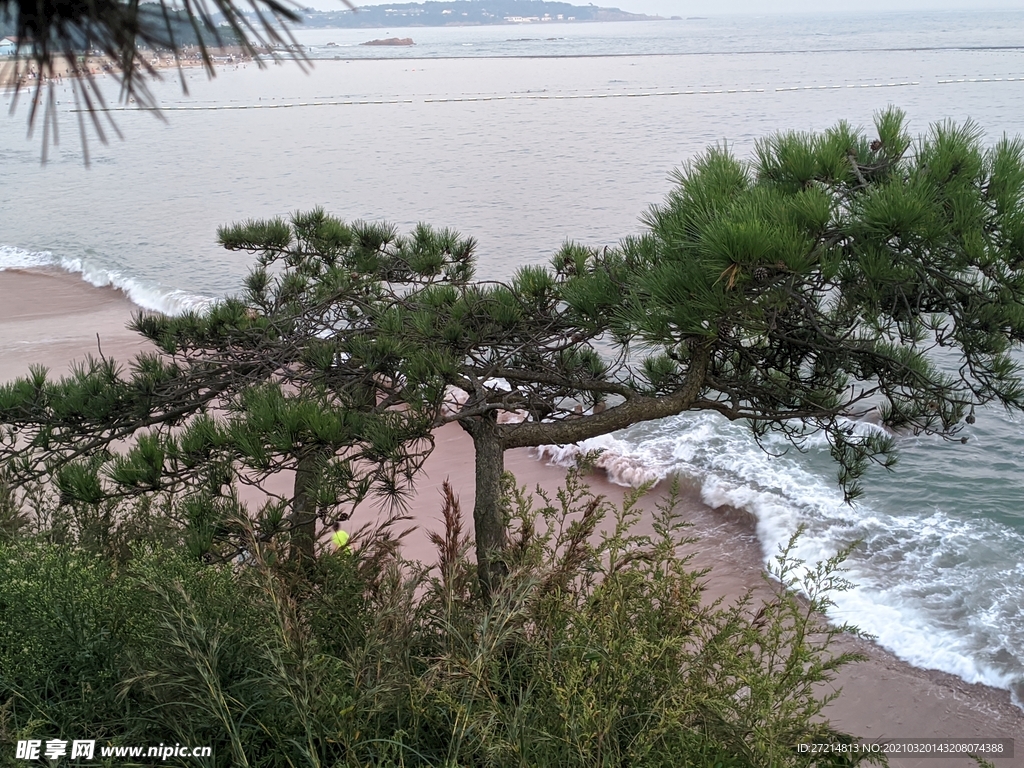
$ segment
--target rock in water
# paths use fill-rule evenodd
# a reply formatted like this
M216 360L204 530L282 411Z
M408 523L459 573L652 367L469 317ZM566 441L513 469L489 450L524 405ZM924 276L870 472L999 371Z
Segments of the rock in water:
M376 39L362 43L362 45L371 46L410 46L415 45L414 41L410 38L387 38L385 39Z

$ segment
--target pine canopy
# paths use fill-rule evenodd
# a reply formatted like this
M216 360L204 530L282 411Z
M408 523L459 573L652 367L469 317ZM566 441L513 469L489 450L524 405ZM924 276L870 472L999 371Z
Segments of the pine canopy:
M345 223L317 210L284 220L249 222L220 231L222 245L257 256L244 293L203 313L179 317L139 316L134 325L157 349L123 370L110 360L91 360L59 382L40 371L0 389L1 457L8 477L19 483L51 477L67 503L94 503L113 494L169 492L191 499L209 520L236 506L231 489L239 483L260 483L285 468L296 472L293 494L261 512L266 536L289 530L299 549L310 554L317 524L330 524L374 492L400 501L430 445L433 428L456 421L471 435L476 451L476 545L484 585L500 573L506 523L500 485L507 448L574 442L643 421L698 409L748 423L757 437L780 431L798 445L813 431L826 433L848 498L860 493L860 478L872 461L891 467L899 435L924 432L955 439L978 408L994 402L1015 410L1024 407L1019 353L1024 325L1024 142L1005 138L986 148L977 125L942 123L915 141L907 134L904 114L892 109L877 115L873 137L842 123L820 134L776 134L761 141L749 162L715 146L678 171L668 200L646 212L644 233L609 249L566 243L547 266L524 266L506 283L478 279L475 241L425 224L402 236L385 224ZM199 550L230 554L240 546L224 522L209 525ZM856 430L855 422L868 417L883 429Z

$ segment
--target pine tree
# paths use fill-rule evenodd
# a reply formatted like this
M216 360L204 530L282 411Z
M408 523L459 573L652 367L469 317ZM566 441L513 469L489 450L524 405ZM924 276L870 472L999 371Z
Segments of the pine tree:
M260 254L246 294L201 317L139 319L136 326L171 359L141 358L127 380L103 360L65 384L49 384L41 374L0 389L0 423L8 425L1 457L16 480L53 475L68 495L99 498L111 490L96 478L96 466L109 464L108 481L123 488L144 449L155 457L136 468L145 483L160 451L180 475L184 440L209 432L198 444L226 451L222 460L199 450L193 467L239 466L250 472L286 467L311 471L307 495L297 479L290 515L296 529L309 524L304 497L317 494L316 510L364 497L372 485L393 498L429 446L430 429L456 420L472 437L476 453L476 544L481 583L486 593L501 576L507 514L502 501L503 455L509 448L571 443L645 421L693 410L710 410L749 424L757 438L779 431L798 446L815 431L826 435L848 500L861 493L860 479L871 462L892 467L899 433L928 433L955 440L976 409L994 402L1016 410L1024 406L1020 364L1014 359L1024 335L1024 142L1004 138L986 150L977 126L942 123L913 143L898 110L878 114L874 139L842 123L821 134L778 134L759 142L752 162L736 160L724 147L713 148L676 173L676 189L645 216L647 231L610 250L565 244L549 267L524 267L507 283L474 280L475 242L422 225L403 239L386 227L348 226L317 211L285 222L256 222L221 232L224 245ZM102 453L120 439L138 439L127 459ZM883 430L854 430L854 421L871 414ZM162 443L145 442L138 433L160 423Z
M258 513L257 532L264 539L287 533L295 556L313 556L318 521L327 526L347 517L354 506L374 494L400 504L412 473L429 450L432 412L424 408L440 398L416 378L417 355L401 352L400 341L377 332L383 275L396 292L437 279L437 266L450 278L464 270L464 252L426 256L385 225L345 225L317 210L285 221L253 222L220 230L224 247L258 252L257 266L248 277L245 293L203 312L174 317L139 313L132 326L155 345L156 351L139 355L126 370L107 358L89 358L68 377L52 382L43 369L0 389L0 454L7 479L22 486L37 480L51 481L64 503L95 504L110 498L159 493L173 496L186 519L196 555L230 558L246 548L245 510L236 497L239 484L265 489L267 481L287 470L295 475L290 498L268 501Z
M842 123L820 135L778 134L759 143L753 163L743 163L718 146L676 173L677 185L666 202L646 214L647 232L611 252L565 246L549 270L523 269L509 285L470 288L415 339L418 345L443 338L460 362L455 383L470 395L452 416L473 436L476 451L477 559L484 568L505 545L499 483L503 452L509 448L571 443L636 423L686 411L709 410L749 423L756 438L779 431L798 447L813 432L826 435L848 501L861 494L860 479L871 462L893 467L897 434L926 432L954 440L977 408L995 402L1016 410L1023 406L1020 366L1013 356L1024 336L1024 142L1004 138L985 151L976 125L939 124L914 145L898 109L878 114L874 140ZM855 420L871 415L885 430L854 431ZM525 419L500 422L501 411L519 411ZM577 412L580 404L597 406L584 415Z

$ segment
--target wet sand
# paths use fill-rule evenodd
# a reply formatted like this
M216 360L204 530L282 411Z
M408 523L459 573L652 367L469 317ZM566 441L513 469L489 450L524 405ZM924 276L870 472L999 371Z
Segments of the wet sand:
M30 365L45 365L55 376L69 373L71 361L100 354L124 361L146 347L143 340L127 330L126 325L137 308L118 290L111 288L95 288L74 276L59 272L0 270L0 382L28 374Z
M1017 751L1014 758L993 759L995 766L1024 766L1024 712L1012 705L1008 692L966 683L950 674L913 668L874 644L852 638L843 642L868 654L868 661L845 668L835 683L843 693L826 711L835 726L862 738L1015 738ZM55 376L68 372L70 361L97 354L97 333L104 355L124 361L146 346L125 327L135 307L118 290L93 288L72 274L8 271L0 273L0 382L27 373L31 364L45 364ZM748 515L733 509L712 509L693 496L684 498L684 517L694 524L694 566L712 568L707 580L707 596L733 598L750 588L767 593L762 577L762 554ZM410 505L411 522L420 529L408 540L407 557L433 559L423 531L438 526L441 484L449 478L467 515L473 504L472 443L455 424L436 433L436 449L427 462ZM539 462L528 448L508 452L505 464L522 486L555 489L564 477L564 470ZM968 756L955 758L891 759L889 764L903 768L947 768L976 765ZM590 480L595 491L620 501L625 490L596 475ZM656 489L642 504L650 510L664 489ZM352 523L353 528L369 519L370 509L363 509Z

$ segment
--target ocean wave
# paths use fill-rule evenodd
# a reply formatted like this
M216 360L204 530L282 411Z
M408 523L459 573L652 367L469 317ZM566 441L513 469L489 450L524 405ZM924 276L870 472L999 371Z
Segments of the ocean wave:
M1024 567L1019 562L1024 535L992 519L953 510L909 508L904 500L876 498L851 506L844 503L823 436L813 434L803 445L804 453L789 450L783 438L768 438L765 452L757 444L746 427L709 413L680 415L567 446L546 446L538 450L538 458L560 466L572 466L582 454L600 451L596 464L616 484L633 487L676 475L700 492L702 500L712 508L732 507L751 513L766 561L772 560L800 527L805 530L790 555L810 565L825 560L846 547L859 544L845 564L852 589L833 595L832 620L851 623L875 637L879 644L915 666L952 673L968 682L1009 690L1020 707L1024 682L1024 621L1018 609L1024 602ZM851 424L860 432L878 430L878 426L862 421ZM908 439L903 451L928 450Z
M189 311L202 311L217 302L217 298L171 288L148 282L119 270L103 266L85 258L60 256L48 251L30 251L12 246L0 245L0 271L15 269L57 269L80 276L82 280L96 287L113 287L125 294L130 300L141 308L169 315L179 315Z
M594 467L603 471L612 483L626 487L636 488L646 484L656 485L668 474L667 470L647 466L640 457L632 453L623 442L610 435L605 435L579 444L542 446L537 449L537 457L551 464L563 467L571 467L587 454L595 453Z

